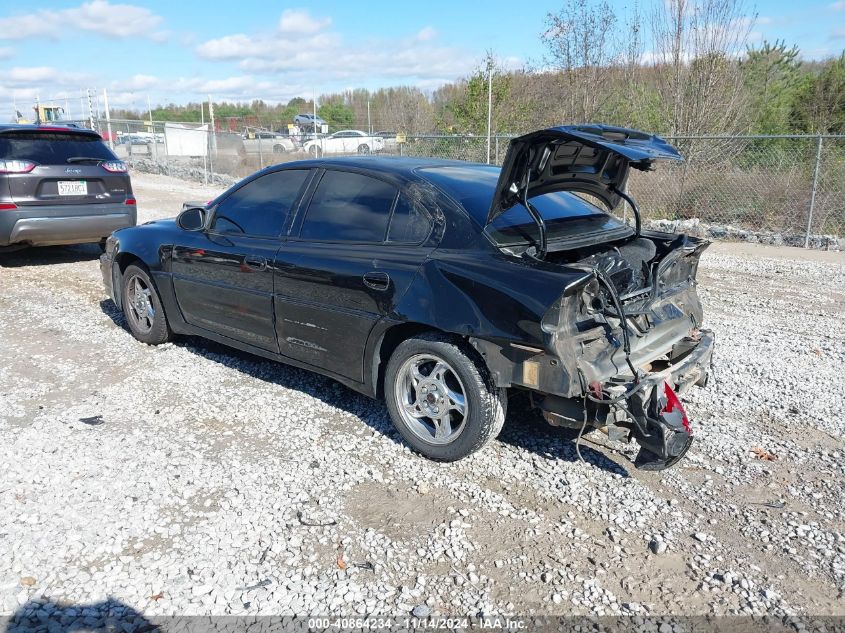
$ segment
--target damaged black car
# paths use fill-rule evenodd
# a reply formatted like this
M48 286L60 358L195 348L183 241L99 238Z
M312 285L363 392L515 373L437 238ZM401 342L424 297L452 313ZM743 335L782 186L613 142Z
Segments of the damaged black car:
M471 454L496 437L505 421L509 391L522 390L550 424L584 432L596 428L640 444L636 466L657 471L679 462L692 443L692 428L678 396L693 385L706 385L715 335L702 328L702 309L696 290L697 266L708 242L695 237L644 230L636 202L625 190L630 169L651 170L658 161L681 161L680 153L660 138L634 130L599 125L550 127L512 140L502 167L423 158L359 157L300 161L269 167L243 180L206 205L188 205L177 218L120 230L110 236L101 262L104 284L137 340L158 345L179 334L198 335L255 354L325 374L364 394L385 399L393 423L413 450L436 460L456 460ZM632 225L619 219L623 204L631 209Z

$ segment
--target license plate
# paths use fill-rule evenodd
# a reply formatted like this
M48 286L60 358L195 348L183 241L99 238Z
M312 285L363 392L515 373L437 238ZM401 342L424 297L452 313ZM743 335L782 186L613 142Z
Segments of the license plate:
M60 196L80 196L87 195L87 181L58 181L58 192Z

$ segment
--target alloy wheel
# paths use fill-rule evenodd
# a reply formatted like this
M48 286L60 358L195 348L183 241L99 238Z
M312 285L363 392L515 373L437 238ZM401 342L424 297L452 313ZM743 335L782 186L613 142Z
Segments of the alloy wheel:
M128 282L127 293L128 305L129 309L127 313L129 317L138 330L144 333L148 333L152 330L156 314L152 299L152 291L147 282L138 275L134 275Z
M416 354L405 361L400 368L394 385L396 400L403 420L409 429L422 440L434 444L447 444L455 441L465 427L468 411L464 386L454 369L443 359L433 354Z

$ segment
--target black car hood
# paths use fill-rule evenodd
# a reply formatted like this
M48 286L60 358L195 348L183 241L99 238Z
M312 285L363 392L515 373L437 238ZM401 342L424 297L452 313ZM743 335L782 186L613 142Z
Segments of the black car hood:
M623 190L631 167L648 171L656 160L683 161L680 153L663 139L638 130L594 124L575 126L561 126L538 131L512 139L508 147L487 220L488 224L523 199L527 189L527 198L554 192L567 191L589 194L599 199L611 209L617 206L622 198L615 191Z

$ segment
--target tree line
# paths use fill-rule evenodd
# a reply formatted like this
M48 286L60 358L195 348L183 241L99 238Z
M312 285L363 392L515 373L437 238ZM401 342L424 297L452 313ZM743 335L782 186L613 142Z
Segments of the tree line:
M639 128L667 135L845 133L845 53L819 61L802 61L800 48L784 41L750 42L757 16L740 0L654 0L650 6L615 9L605 0L565 0L560 9L547 15L538 35L543 45L544 57L519 70L503 69L491 50L473 74L428 93L410 85L371 90L359 89L319 96L317 111L333 130L353 127L414 133L486 134L487 123L488 81L492 88L493 132L511 134L563 123L600 122ZM313 101L299 97L280 105L257 100L250 103L213 103L217 119L233 118L276 129L292 122L296 114L313 111ZM155 120L200 121L200 103L160 106L151 112ZM115 118L144 118L144 112L114 111Z

